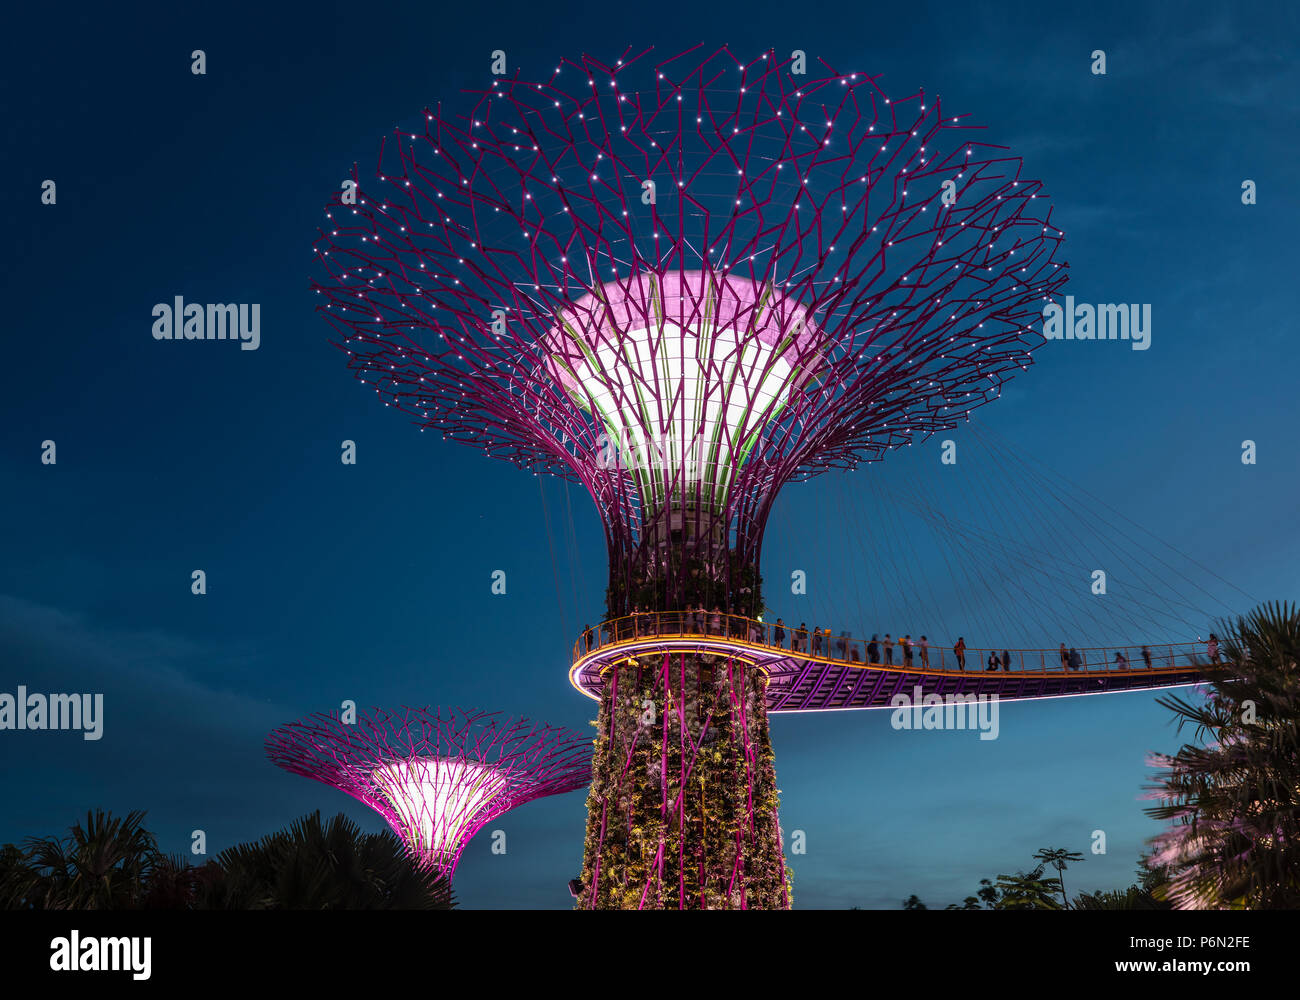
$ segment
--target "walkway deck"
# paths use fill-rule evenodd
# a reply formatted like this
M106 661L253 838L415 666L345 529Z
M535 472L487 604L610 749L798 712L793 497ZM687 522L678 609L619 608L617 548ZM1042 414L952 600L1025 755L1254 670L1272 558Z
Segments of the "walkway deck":
M915 644L909 661L896 645L891 652L892 662L867 662L868 642L858 638L823 635L817 640L794 632L793 650L789 628L784 643L777 644L772 625L740 617L667 613L630 616L586 630L575 645L570 680L586 696L599 700L606 668L630 659L689 652L729 656L757 665L768 674L768 713L866 709L888 707L895 693L913 694L918 686L924 694L998 695L1002 701L1098 694L1189 685L1203 680L1204 646L1198 643L1079 648L1079 669L1062 664L1059 650L991 650L968 646L962 670L951 648L930 646L925 656ZM998 656L998 670L987 670L990 651ZM876 659L886 659L882 647ZM1001 662L1008 652L1010 664Z

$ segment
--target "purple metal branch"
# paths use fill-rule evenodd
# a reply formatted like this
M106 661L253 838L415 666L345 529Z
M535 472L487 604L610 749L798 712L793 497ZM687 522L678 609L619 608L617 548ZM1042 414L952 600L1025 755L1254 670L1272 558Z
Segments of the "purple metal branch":
M353 205L336 195L315 248L327 276L314 287L357 376L427 429L527 467L583 483L601 510L614 551L639 541L653 513L642 475L604 461L610 433L634 411L653 430L701 431L681 394L674 400L630 367L602 379L608 365L578 358L626 355L631 335L669 319L688 332L640 346L647 373L673 344L705 343L702 383L725 414L756 404L736 374L742 346L769 345L753 376L785 374L775 412L754 413L750 424L715 427L719 460L708 468L722 516L748 551L755 550L774 495L783 483L874 459L914 438L953 428L1028 363L1043 338L1030 327L1067 277L1039 182L1021 177L1021 162L921 92L891 101L868 75L824 70L798 76L771 51L745 62L724 47L704 56L698 48L652 65L645 51L606 65L591 57L564 61L541 81L497 79L456 114L428 108L421 129L394 132ZM693 503L706 490L683 473L690 445L671 441L661 485L674 502Z

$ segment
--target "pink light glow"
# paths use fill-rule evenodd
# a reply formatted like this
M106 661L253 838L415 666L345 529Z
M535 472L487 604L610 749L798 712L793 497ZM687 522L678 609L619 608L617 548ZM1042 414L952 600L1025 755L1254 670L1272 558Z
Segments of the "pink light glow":
M624 282L609 282L558 313L555 326L544 336L548 371L581 408L595 414L624 467L657 467L662 474L637 478L643 504L658 508L677 477L710 487L705 495L724 496L755 440L822 363L816 324L807 310L769 285L749 279L694 271L640 272Z
M475 822L508 787L508 779L489 766L450 758L434 757L400 762L377 768L370 773L375 786L388 801L401 822L396 831L414 851L429 856L436 862L456 857L460 851L466 830L478 829Z

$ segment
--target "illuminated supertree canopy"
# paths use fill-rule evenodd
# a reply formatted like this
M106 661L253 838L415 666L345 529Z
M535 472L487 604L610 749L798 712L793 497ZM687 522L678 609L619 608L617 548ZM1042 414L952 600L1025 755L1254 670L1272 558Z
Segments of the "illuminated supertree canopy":
M763 529L780 487L833 468L847 469L960 423L1027 365L1043 338L1031 326L1067 279L1041 183L1021 176L1021 161L925 92L888 98L873 77L765 52L750 60L698 47L666 60L628 49L619 60L565 59L539 78L507 73L451 110L440 105L384 141L374 177L354 175L334 198L315 248L326 275L314 288L356 375L424 428L529 469L582 483L604 522L610 566L606 621L640 610L699 613L704 606L756 617L764 610L759 569ZM785 908L791 903L766 705L766 667L724 639L690 650L649 635L603 659L580 906L638 908Z
M729 541L742 562L754 562L770 504L782 483L880 457L891 448L957 425L1027 364L1042 339L1030 326L1067 276L1040 182L1022 177L1020 160L922 91L891 100L870 75L803 67L770 51L750 60L697 48L665 60L629 50L620 61L564 60L537 80L516 74L466 98L461 110L427 109L420 127L396 131L382 144L378 173L335 197L316 247L328 277L314 286L357 375L423 427L521 465L584 483L605 519L614 572L632 573L633 549L660 530Z
M480 711L405 709L399 712L376 710L346 724L336 715L319 714L277 728L266 739L267 756L280 767L340 789L379 812L414 854L450 877L468 840L489 821L533 799L583 788L591 777L590 738L568 730L505 719Z

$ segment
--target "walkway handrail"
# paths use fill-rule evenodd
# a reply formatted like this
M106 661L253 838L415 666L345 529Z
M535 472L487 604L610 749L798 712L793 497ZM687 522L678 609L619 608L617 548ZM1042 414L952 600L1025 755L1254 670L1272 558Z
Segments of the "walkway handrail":
M1209 660L1204 642L1169 643L1090 647L1075 647L1080 662L1073 668L1058 649L996 649L966 646L960 665L953 647L929 643L924 648L913 638L910 651L902 647L902 638L892 638L890 647L877 639L878 659L868 660L869 640L843 635L831 635L829 629L804 631L786 625L781 627L785 634L778 642L777 625L742 616L704 611L636 612L585 629L574 645L573 663L606 646L647 638L714 640L720 637L750 645L795 653L806 659L909 670L1023 673L1122 672L1159 672L1197 668ZM991 655L996 658L997 668L990 667Z

